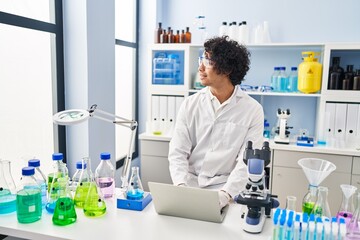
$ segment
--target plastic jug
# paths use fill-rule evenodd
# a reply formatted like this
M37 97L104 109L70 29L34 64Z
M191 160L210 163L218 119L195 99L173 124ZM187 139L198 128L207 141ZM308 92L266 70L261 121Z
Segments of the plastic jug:
M298 89L300 92L307 93L314 93L318 92L321 88L322 65L318 62L316 57L315 59L315 55L319 55L319 53L311 52L302 52L304 62L300 63L298 69Z

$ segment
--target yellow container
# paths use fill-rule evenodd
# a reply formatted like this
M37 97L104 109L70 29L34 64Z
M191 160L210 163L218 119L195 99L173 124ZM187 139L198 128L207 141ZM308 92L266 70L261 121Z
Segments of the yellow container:
M317 58L315 58L315 55L319 55L319 53L311 52L302 52L302 57L303 55L304 62L300 63L298 69L298 89L300 92L307 93L314 93L318 92L321 88L322 67L321 63L317 62Z

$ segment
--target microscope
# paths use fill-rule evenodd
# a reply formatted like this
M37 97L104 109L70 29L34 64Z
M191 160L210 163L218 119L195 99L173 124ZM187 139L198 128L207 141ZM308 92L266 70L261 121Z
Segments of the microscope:
M278 196L270 194L268 189L269 169L267 166L270 162L271 152L269 146L269 142L264 142L262 149L252 149L252 141L248 141L247 146L244 153L243 160L247 166L248 174L248 182L245 188L247 188L234 198L235 202L242 204L247 206L247 213L242 215L242 219L244 219L244 226L243 224L244 231L251 233L259 233L262 231L266 218L271 216L271 209L279 206L279 202L275 199Z
M276 131L274 132L278 135L275 135L274 140L275 143L285 144L289 144L290 143L290 139L289 137L290 131L287 130L294 128L292 127L287 126L287 119L291 116L290 111L290 109L285 110L281 110L280 107L277 111L277 116L279 120L278 122L279 126L278 126Z

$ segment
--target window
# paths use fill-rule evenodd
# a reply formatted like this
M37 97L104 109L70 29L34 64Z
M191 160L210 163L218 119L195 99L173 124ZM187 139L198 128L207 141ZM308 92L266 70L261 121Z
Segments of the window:
M51 154L57 150L65 153L64 130L54 131L52 119L53 113L64 109L63 76L62 9L62 1L41 0L37 1L25 0L1 0L0 5L0 106L1 111L0 118L0 158L11 160L12 173L15 181L20 179L22 167L26 166L29 158L35 157L41 159L41 167L48 173L51 169Z
M115 88L116 102L115 106L116 110L116 115L130 119L138 120L137 107L137 92L138 76L137 72L138 60L138 38L137 33L138 25L138 0L115 0L115 70ZM117 162L117 168L121 166L124 158L127 154L128 148L130 142L131 132L125 128L116 128L116 152L117 160L122 160ZM137 146L135 145L135 157L137 157Z

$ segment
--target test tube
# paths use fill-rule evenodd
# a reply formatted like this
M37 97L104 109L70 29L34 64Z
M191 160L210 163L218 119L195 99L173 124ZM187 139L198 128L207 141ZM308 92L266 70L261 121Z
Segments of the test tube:
M315 239L315 218L314 214L310 214L310 220L308 226L308 230L309 228L308 233L309 231L308 235L308 239L311 240Z
M321 240L324 239L324 229L322 219L323 218L319 217L316 220L316 238L317 240Z
M300 214L296 214L294 225L294 231L293 238L294 240L298 240L300 237Z
M331 223L331 233L332 239L336 240L337 238L338 240L339 232L339 228L338 224L337 219L336 217L333 217Z
M346 227L346 223L344 218L340 218L339 234L339 240L345 240L347 230Z
M290 240L294 239L292 237L294 229L293 228L293 221L294 211L290 211L290 212L288 216L287 222L286 235L286 240Z
M303 240L308 240L308 215L307 213L303 213L302 220L301 238Z
M329 219L327 217L324 221L324 240L330 240L331 238L331 224Z
M274 240L278 240L279 226L279 222L280 212L280 208L277 208L274 214L273 219L273 234L272 239Z

